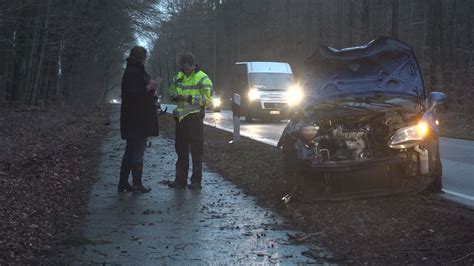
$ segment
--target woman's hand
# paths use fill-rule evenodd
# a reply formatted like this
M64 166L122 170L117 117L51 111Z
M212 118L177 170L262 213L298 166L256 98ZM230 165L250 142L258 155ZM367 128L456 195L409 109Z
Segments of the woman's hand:
M157 87L158 88L161 84L162 82L162 78L160 77L155 78L157 79L151 80L150 80L146 87L148 92L152 92L156 94Z
M156 83L154 81L150 81L147 85L146 88L148 92L156 91L157 87L158 87Z
M151 80L157 84L157 86L158 88L161 84L163 80L161 77L157 77L153 80Z

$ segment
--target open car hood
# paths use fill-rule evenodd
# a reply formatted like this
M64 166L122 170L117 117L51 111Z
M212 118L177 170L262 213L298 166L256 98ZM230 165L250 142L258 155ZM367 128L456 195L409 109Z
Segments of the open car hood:
M362 46L340 49L322 46L309 58L305 62L303 85L307 97L305 105L313 105L319 102L326 102L350 99L360 100L368 97L381 102L391 101L400 102L408 102L412 105L421 102L425 94L421 70L415 56L414 49L402 41L389 37L381 37Z

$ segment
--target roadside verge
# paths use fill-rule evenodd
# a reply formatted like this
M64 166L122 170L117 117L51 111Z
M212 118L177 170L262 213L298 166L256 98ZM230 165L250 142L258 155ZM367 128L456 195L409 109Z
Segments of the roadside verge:
M232 138L232 134L206 125L205 130L205 161L209 168L217 172L240 187L248 194L256 196L262 205L273 208L286 218L294 227L312 236L307 240L315 245L322 244L334 253L337 263L421 263L432 264L460 262L467 263L474 261L474 258L465 255L470 253L474 247L474 211L431 195L396 196L333 202L304 202L292 201L288 206L281 203L281 197L287 193L286 178L283 173L281 153L274 147L246 138L237 144L227 144ZM174 121L168 116L164 116L161 120L163 132L173 137ZM317 260L317 252L313 255Z
M85 111L81 111L72 107L50 108L20 107L0 108L0 185L0 220L0 264L51 264L58 263L69 245L68 238L80 222L85 211L89 186L92 182L97 161L97 148L106 132L107 110L103 107Z

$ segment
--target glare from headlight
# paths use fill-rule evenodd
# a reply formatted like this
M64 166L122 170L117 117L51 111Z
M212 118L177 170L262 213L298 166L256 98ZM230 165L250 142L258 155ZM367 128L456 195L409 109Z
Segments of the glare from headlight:
M426 136L428 132L429 128L428 129L428 124L424 121L420 121L417 125L417 129L418 133L422 138Z
M249 93L248 94L249 100L252 101L259 99L260 99L260 92L256 89L250 89Z
M221 101L220 98L214 98L213 101L213 106L215 107L219 107L221 105Z
M302 90L299 86L293 86L289 88L287 92L287 97L288 105L291 106L295 106L299 104L303 100L304 94Z
M392 137L389 142L388 146L393 149L404 149L413 147L421 143L428 134L429 132L429 128L428 124L424 121L420 121L418 124L398 129Z

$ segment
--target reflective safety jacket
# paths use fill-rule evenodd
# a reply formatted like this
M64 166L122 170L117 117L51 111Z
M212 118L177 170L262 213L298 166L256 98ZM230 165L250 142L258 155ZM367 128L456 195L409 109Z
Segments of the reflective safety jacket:
M180 121L189 114L202 112L200 110L205 110L206 106L212 101L212 91L213 85L207 74L200 70L197 69L187 76L182 70L173 78L173 82L169 88L169 95L171 99L178 96L187 96L188 100L181 100L175 101L177 104L177 108L173 111L173 115Z

